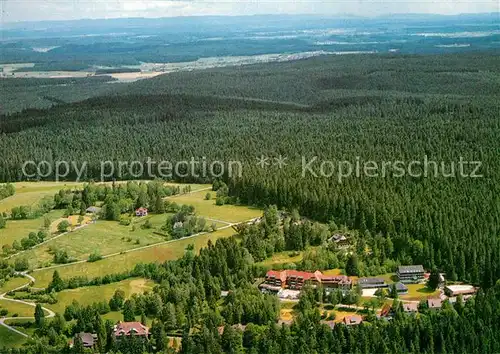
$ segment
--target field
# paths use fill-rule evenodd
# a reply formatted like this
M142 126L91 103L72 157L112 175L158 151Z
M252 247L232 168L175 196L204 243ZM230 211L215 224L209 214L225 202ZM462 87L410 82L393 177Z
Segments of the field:
M58 303L45 306L57 313L63 313L66 306L70 305L75 300L82 305L90 305L95 302L100 301L108 301L113 295L116 290L123 290L127 298L136 293L141 293L152 290L154 284L152 281L143 279L128 279L121 282L97 286L86 287L62 291L57 294Z
M197 250L206 245L209 239L215 242L217 238L231 236L235 232L228 226L232 223L243 222L261 215L261 210L242 206L229 205L215 206L215 192L209 190L211 185L201 184L189 184L193 193L172 196L167 199L180 205L186 204L195 206L196 215L207 218L207 225L214 223L220 229L215 232L185 239L168 242L162 236L152 233L159 230L167 218L169 214L153 215L143 218L133 218L133 224L129 226L121 225L117 222L99 220L94 224L87 218L83 223L88 225L51 240L40 246L24 252L14 258L28 258L31 269L35 269L34 275L37 279L36 287L44 287L50 282L54 269L37 269L53 265L53 250L66 250L69 256L77 261L85 261L91 253L96 252L103 256L113 256L93 263L87 262L57 266L60 273L65 278L82 275L93 277L132 269L136 263L161 262L182 256L188 244L194 244ZM83 184L64 184L52 182L40 182L36 183L25 182L16 184L16 201L8 201L9 206L19 205L21 195L30 195L29 203L35 203L46 195L52 195L64 187L75 187ZM0 232L0 239L9 244L26 236L29 232L38 230L43 222L40 218L35 220L12 221L8 223L8 227ZM59 210L48 213L52 220L51 231L55 233L58 222L62 221L63 211ZM72 225L76 227L78 216L72 216L68 219ZM150 230L141 227L147 219L153 226ZM184 187L188 184L168 183L168 185ZM204 200L207 193L211 194L212 200ZM157 243L163 243L157 246L151 246ZM6 205L4 200L0 205Z
M434 297L438 297L441 291L437 290L433 291L433 290L428 288L423 284L407 284L408 290L408 294L399 296L403 300L408 300L419 301L425 299Z
M11 245L16 240L20 242L21 239L27 237L30 232L38 232L43 225L43 217L35 219L21 220L11 220L7 222L6 228L0 230L0 247L6 244ZM54 220L60 218L63 214L64 211L60 210L54 210L45 215Z
M0 325L0 348L4 346L7 347L19 347L25 342L25 338L22 336L18 334L11 331L3 326Z
M233 236L234 232L231 228L227 228L215 232L202 235L191 238L177 240L164 244L147 248L142 250L121 254L95 262L91 263L86 262L57 268L62 278L68 278L74 276L86 276L90 278L110 274L116 273L132 269L136 264L141 263L163 262L167 260L175 259L183 255L186 247L190 244L194 244L197 250L205 246L209 240L215 241L217 238ZM33 272L32 275L37 279L35 287L46 287L51 281L54 269L41 269Z
M261 262L260 263L261 265L271 267L277 265L285 265L289 263L297 263L301 261L303 257L303 253L301 252L285 251L283 252L275 253L272 257L268 258Z
M174 201L179 205L184 204L193 205L198 215L203 216L207 218L229 222L241 222L255 218L256 218L262 215L262 211L260 209L243 206L228 205L220 206L215 206L215 192L206 190L208 191L201 191L189 194L176 196L171 198ZM210 200L205 200L206 193L210 193L212 197Z
M12 290L29 283L29 279L22 277L14 277L12 278L11 278L3 284L4 285L0 287L0 294L6 293Z
M19 256L28 258L32 267L41 267L52 262L53 256L50 252L51 249L55 249L66 250L70 256L78 260L86 260L91 253L96 252L102 255L106 255L119 252L164 241L163 237L152 234L153 229L143 229L137 226L135 231L131 231L131 227L121 225L117 222L100 220L93 224L91 224L47 243L41 246L31 250ZM167 215L159 215L151 218L153 225L158 226L164 223Z
M6 309L10 312L7 315L7 317L33 317L35 308L36 307L25 304L0 299L0 308L5 309ZM17 314L19 316L14 316Z
M74 182L19 182L14 184L16 189L15 195L4 199L0 201L0 212L9 211L14 207L22 205L33 205L44 197L47 196L52 196L60 190L66 188L79 187L83 185L82 183Z

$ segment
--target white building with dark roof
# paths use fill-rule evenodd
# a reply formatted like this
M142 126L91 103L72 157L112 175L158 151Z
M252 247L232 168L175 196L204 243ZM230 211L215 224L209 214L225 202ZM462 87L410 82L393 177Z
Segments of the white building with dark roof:
M398 268L397 275L400 281L400 282L407 283L418 283L424 280L424 269L422 265L410 265L408 266L399 266Z

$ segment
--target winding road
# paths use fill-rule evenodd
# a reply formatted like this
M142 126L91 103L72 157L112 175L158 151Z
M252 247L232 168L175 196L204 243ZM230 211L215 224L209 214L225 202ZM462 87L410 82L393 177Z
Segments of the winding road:
M30 336L12 327L5 323L6 320L34 320L34 317L2 317L0 320L0 325L5 327L10 330L26 338ZM16 272L15 275L26 277L29 281L29 282L9 291L15 291L24 288L30 284L35 282L37 280L32 276L24 272ZM37 303L20 300L4 297L8 293L0 294L0 300L9 301L31 306L35 308ZM48 308L42 307L43 310L47 313L45 317L47 318L51 318L55 316L54 312Z

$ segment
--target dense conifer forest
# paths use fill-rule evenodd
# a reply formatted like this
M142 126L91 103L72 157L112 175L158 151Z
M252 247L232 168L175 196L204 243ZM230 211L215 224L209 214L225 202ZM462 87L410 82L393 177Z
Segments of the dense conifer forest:
M291 327L276 327L273 300L237 291L225 301L221 314L215 304L221 290L244 288L260 273L251 263L265 256L252 239L253 231L241 235L242 245L232 239L219 241L197 256L189 253L182 259L162 265L156 275L147 274L161 284L154 292L171 308L158 316L157 335L161 338L169 311L182 313L182 353L246 352L251 353L395 353L474 352L489 353L500 352L500 290L497 282L500 277L500 124L499 116L500 56L493 54L468 54L451 56L378 56L321 57L294 62L171 74L115 88L109 94L73 103L58 103L53 108L25 110L0 117L0 182L27 180L20 171L24 161L87 161L84 180L100 180L101 161L176 161L205 158L209 161L242 161L242 176L221 176L229 188L223 202L262 206L275 205L280 209L293 210L315 221L343 225L356 230L373 251L362 259L367 269L405 264L423 264L426 269L440 269L452 280L467 281L484 289L473 301L451 305L444 311L415 318L398 314L390 323L379 321L353 328L338 326L333 330L320 323L320 315L307 297L301 298L301 316ZM371 177L364 175L340 178L338 173L326 177L303 171L304 162L317 157L311 169L318 174L322 161L378 162L434 160L441 173L424 177L422 164L414 169L422 176L396 176L392 167L385 176ZM459 176L459 160L482 162L477 176ZM212 182L213 176L195 176L184 169L170 179L193 182ZM241 322L253 322L242 332L231 327L234 313L227 309L237 304ZM301 249L300 243L289 236L282 249ZM287 159L282 169L270 163L281 155ZM268 156L270 165L264 168L256 164L258 157ZM33 347L31 353L54 352L47 347ZM130 179L134 177L126 172L106 178ZM309 244L314 244L314 231L308 230ZM101 324L89 320L91 328L98 331ZM74 170L64 178L75 179L78 173ZM222 337L216 327L226 324ZM275 240L259 247L276 246ZM144 173L136 178L152 178ZM50 180L56 176L49 174L43 178ZM139 347L136 353L151 349ZM195 327L195 335L186 335Z

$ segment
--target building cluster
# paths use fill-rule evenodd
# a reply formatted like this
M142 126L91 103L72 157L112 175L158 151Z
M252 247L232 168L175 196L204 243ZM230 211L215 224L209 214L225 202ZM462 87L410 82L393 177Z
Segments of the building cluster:
M325 289L340 289L346 291L352 289L352 280L348 276L342 275L324 275L321 271L309 272L291 270L275 271L271 270L267 272L264 282L260 286L261 289L277 293L285 289L300 291L306 282L314 286L321 284Z
M131 337L140 338L148 342L150 336L150 332L148 327L139 322L118 322L113 328L113 335L117 341L127 337ZM96 349L97 343L97 334L81 332L76 334L70 344L71 347L73 347L76 340L80 340L82 343L84 348Z

